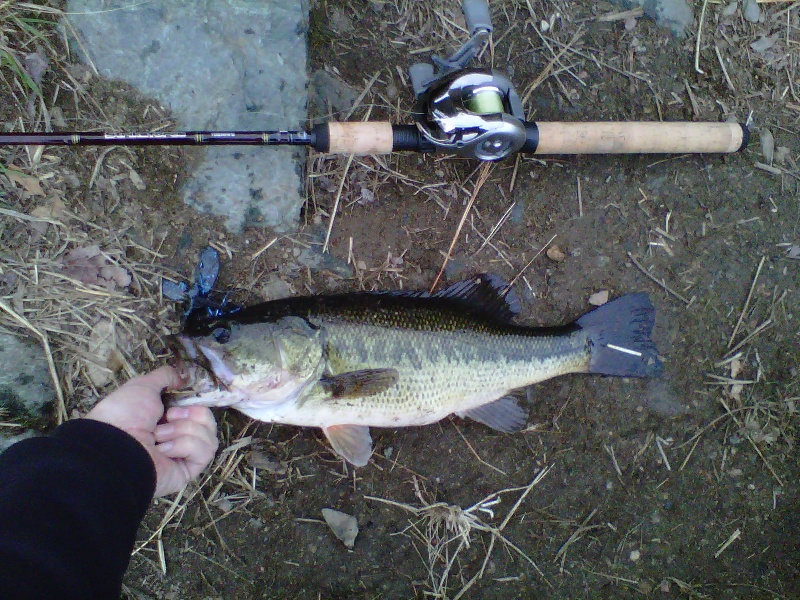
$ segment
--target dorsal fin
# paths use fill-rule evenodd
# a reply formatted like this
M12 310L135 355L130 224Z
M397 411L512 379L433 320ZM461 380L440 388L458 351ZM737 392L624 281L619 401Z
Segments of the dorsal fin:
M491 274L480 274L466 280L458 282L434 294L433 297L451 299L463 304L470 309L479 311L487 315L507 321L511 320L521 311L521 305L517 296L511 289L508 283L498 276Z

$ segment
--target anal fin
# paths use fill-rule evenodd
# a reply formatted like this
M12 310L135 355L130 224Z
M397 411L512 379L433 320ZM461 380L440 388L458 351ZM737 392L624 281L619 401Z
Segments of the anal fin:
M372 452L372 441L368 426L352 425L334 425L322 428L334 451L350 463L357 467L365 466L369 462Z
M399 375L397 370L392 368L383 369L369 369L347 372L332 376L327 376L320 379L320 383L325 391L333 398L359 398L373 395L383 392L397 383Z
M524 428L527 421L528 414L527 410L519 406L515 395L506 395L492 402L458 414L462 416L470 418L498 431L509 433L517 432Z

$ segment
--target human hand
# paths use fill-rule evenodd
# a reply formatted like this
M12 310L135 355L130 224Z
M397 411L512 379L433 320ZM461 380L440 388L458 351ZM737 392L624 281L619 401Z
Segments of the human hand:
M165 366L149 373L132 379L95 405L85 417L110 424L126 432L139 441L149 453L155 465L157 480L154 498L177 492L197 476L212 460L218 447L216 422L209 408L198 406L169 408L165 413L161 395L162 391L178 389L184 384L178 371L171 367Z

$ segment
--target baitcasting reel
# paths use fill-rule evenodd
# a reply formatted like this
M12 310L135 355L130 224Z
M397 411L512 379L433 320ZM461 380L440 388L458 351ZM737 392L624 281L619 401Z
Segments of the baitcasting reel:
M469 64L482 50L489 38L492 28L488 5L484 0L463 0L462 8L471 36L450 58L432 57L433 64L419 63L411 66L409 72L417 102L417 126L421 135L433 145L466 156L488 161L499 160L521 149L527 137L522 104L510 80L498 74L465 70Z

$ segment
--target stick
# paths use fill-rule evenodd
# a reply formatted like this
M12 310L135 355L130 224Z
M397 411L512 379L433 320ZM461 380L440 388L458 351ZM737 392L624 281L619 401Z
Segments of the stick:
M433 293L442 275L449 260L462 228L480 190L488 178L491 171L492 163L487 163L483 165L470 198L459 222L457 229L446 254L445 259L430 289L430 293Z
M683 296L673 290L664 283L660 281L646 270L633 256L629 251L627 255L636 267L652 281L661 287L670 294L687 305L691 304L691 300L687 299Z
M766 257L762 256L758 266L742 311L730 338L727 346L730 350L732 344L749 306L755 286Z

